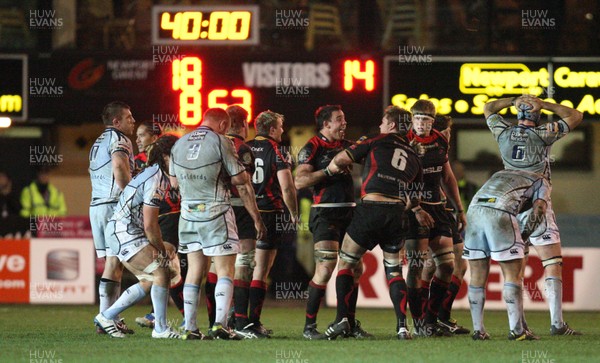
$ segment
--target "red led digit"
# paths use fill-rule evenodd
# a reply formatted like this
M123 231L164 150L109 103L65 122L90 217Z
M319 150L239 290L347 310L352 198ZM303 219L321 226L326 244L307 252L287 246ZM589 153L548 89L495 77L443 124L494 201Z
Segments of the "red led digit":
M192 126L198 125L201 122L202 112L201 94L200 90L202 87L202 63L200 59L196 57L186 57L180 60L173 60L172 65L172 89L176 91L178 90L182 91L179 98L179 111L180 121L183 125Z
M364 80L364 87L366 91L373 91L375 83L374 78L375 68L375 64L372 60L368 60L364 62L364 70L361 70L361 62L358 60L346 60L344 63L344 91L352 91L354 87L354 79L360 80Z

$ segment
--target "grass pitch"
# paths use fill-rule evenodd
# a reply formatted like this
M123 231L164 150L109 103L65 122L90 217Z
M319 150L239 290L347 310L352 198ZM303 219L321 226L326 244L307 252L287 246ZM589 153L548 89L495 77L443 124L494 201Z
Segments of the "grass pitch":
M96 335L92 321L97 312L97 306L44 306L0 305L0 362L44 362L48 363L91 362L262 362L285 363L342 362L513 362L548 363L600 361L600 312L565 313L567 320L572 327L582 331L586 335L579 337L554 337L549 335L549 314L545 312L529 312L527 316L530 327L541 337L540 341L513 342L507 340L507 316L505 311L486 312L486 326L492 337L491 341L473 341L469 335L446 338L417 338L411 341L397 341L395 334L395 321L392 309L359 309L357 316L362 322L364 328L376 336L376 340L339 339L335 341L306 341L301 336L304 320L304 306L300 304L281 306L271 304L264 308L263 323L276 332L272 339L244 341L169 341L151 339L151 330L135 326L134 319L148 312L150 306L142 305L131 308L122 315L136 332L125 339L112 339L105 335ZM323 308L319 315L319 327L322 331L336 314L332 308ZM456 311L454 316L467 327L472 329L469 311ZM176 327L181 321L181 314L170 306L169 311L170 323ZM206 331L206 312L201 306L198 319L201 328Z

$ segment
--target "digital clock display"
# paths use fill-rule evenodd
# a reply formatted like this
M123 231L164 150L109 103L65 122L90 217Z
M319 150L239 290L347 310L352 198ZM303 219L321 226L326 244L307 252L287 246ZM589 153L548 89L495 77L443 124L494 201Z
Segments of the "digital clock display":
M257 45L259 41L259 7L255 5L241 6L154 6L152 12L152 42L156 45L168 45L172 44L191 45Z

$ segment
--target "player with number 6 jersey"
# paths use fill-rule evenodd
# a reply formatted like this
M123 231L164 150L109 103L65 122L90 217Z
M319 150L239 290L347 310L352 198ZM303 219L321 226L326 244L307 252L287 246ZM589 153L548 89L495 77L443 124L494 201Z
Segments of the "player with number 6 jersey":
M249 322L253 325L253 329L264 335L270 335L271 331L263 327L260 319L267 289L267 278L282 240L283 233L295 227L298 215L298 210L296 192L291 171L291 157L280 145L283 129L284 116L269 110L261 113L256 117L255 123L257 131L256 139L247 142L255 156L255 170L252 178L252 182L256 195L257 204L267 231L266 237L257 240L255 258L256 264L250 285L249 304ZM284 203L288 210L291 217L286 218Z

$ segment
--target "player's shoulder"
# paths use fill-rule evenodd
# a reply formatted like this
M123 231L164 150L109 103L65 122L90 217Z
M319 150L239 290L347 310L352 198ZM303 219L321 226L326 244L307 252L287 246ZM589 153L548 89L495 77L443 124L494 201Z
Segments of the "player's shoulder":
M447 138L446 135L445 135L439 131L434 129L432 129L432 134L437 142L441 143L445 146L447 146L449 143Z
M512 126L511 123L507 122L502 115L501 115L497 113L493 113L486 118L486 123L489 125L493 125L502 124L508 126Z

